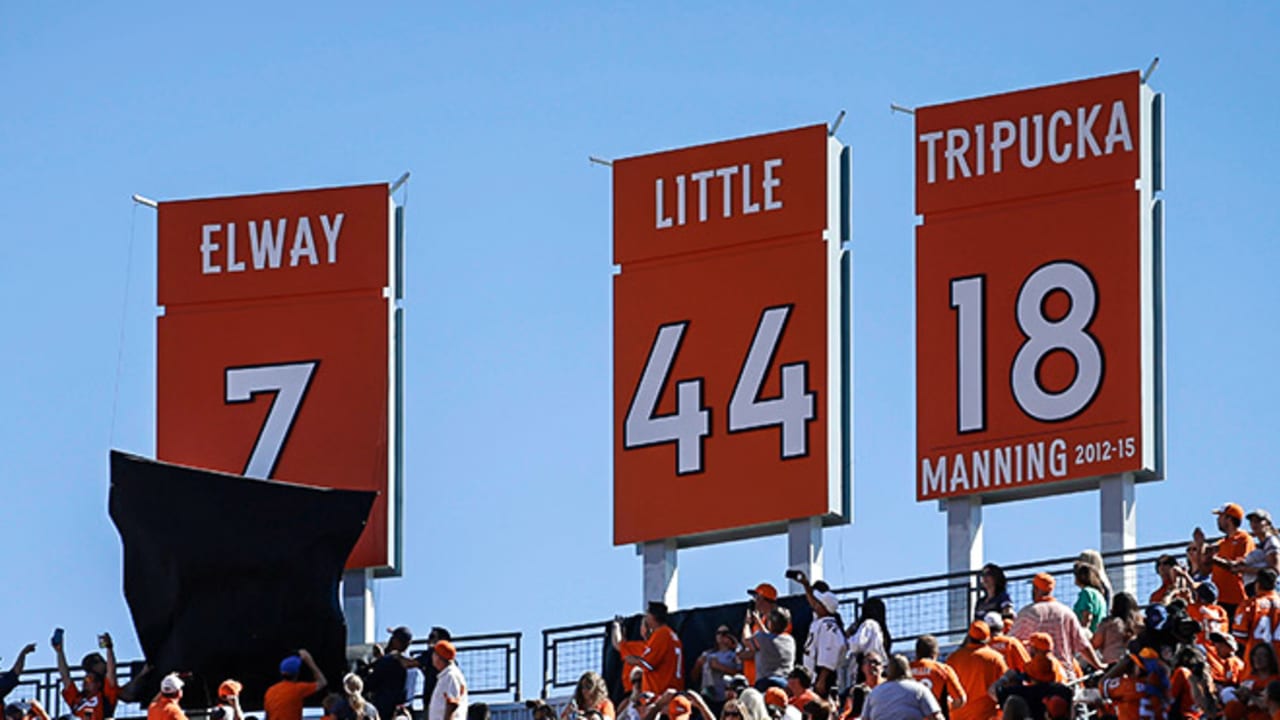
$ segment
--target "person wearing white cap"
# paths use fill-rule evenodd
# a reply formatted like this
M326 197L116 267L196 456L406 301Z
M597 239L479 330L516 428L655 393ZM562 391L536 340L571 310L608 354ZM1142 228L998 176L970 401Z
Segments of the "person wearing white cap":
M839 602L834 592L816 589L802 571L793 571L790 576L805 588L806 596L815 616L809 628L805 643L803 665L811 674L814 679L813 690L820 698L829 699L836 689L837 670L844 653L845 638L841 624L837 617Z
M1255 540L1255 548L1235 564L1235 568L1240 572L1247 591L1256 582L1258 571L1269 567L1280 571L1280 535L1278 535L1271 516L1267 510L1259 508L1247 513L1246 518L1250 524L1251 533Z
M161 680L160 687L160 693L150 705L147 712L147 720L188 720L179 703L181 699L184 684L181 678L175 673L170 673Z

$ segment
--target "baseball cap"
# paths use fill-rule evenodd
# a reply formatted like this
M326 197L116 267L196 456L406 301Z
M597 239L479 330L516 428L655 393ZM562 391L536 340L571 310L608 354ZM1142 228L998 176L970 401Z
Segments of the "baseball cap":
M218 693L219 697L237 696L242 692L243 688L241 683L233 679L228 679L221 683L218 689Z
M827 611L833 614L838 612L839 601L834 592L827 591L825 592L815 592L814 597Z
M769 687L765 693L764 700L766 705L772 705L782 707L786 707L788 703L788 697L786 692L780 688L776 687Z
M975 620L970 626L968 633L968 637L980 643L986 643L990 638L991 632L989 627L986 622L979 620Z
M992 635L997 633L997 629L1003 630L1004 626L1003 617L999 612L987 612L982 619L987 625Z
M1208 637L1211 642L1223 642L1229 645L1233 652L1238 648L1237 642L1233 636L1228 633L1225 633L1221 631L1212 631Z
M776 601L778 594L777 590L772 584L766 583L761 583L755 588L747 591L747 595L763 597L768 600Z
M1274 522L1270 513L1266 509L1258 508L1246 514L1246 518L1252 520L1264 520L1269 523L1274 525Z
M668 708L668 715L674 720L677 718L686 718L691 715L692 705L688 698L681 696L676 696L670 702Z
M1045 652L1052 652L1054 645L1053 639L1048 633L1038 632L1032 634L1028 640L1027 646Z
M279 667L281 675L298 675L302 667L302 662L300 657L296 655L292 655L282 660Z
M413 637L412 631L406 626L399 626L394 628L388 628L388 633L394 638L398 638L402 639L406 642L411 642Z
M1197 596L1203 603L1210 604L1216 602L1219 593L1216 584L1209 580L1205 580L1196 587L1196 592Z
M177 674L170 673L161 680L160 687L161 693L165 695L174 695L182 691L184 683Z
M438 656L447 661L450 661L456 658L457 652L456 648L453 643L447 640L439 640L433 647L433 652Z
M1227 502L1221 507L1212 511L1213 514L1224 514L1239 520L1243 520L1245 516L1243 508L1239 504Z
M1032 579L1032 583L1034 587L1042 592L1052 592L1056 586L1056 582L1052 575L1044 572L1039 572L1034 575Z

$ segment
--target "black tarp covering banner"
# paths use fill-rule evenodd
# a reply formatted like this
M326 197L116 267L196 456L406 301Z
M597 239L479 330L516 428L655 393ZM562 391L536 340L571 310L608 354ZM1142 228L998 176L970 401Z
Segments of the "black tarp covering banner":
M184 692L184 704L209 707L220 681L232 677L244 683L242 702L247 709L259 710L264 690L279 678L278 662L301 647L309 650L333 686L344 672L346 631L339 599L339 584L347 558L363 530L376 493L316 488L249 478L154 461L112 451L109 511L123 542L124 590L144 657L154 668L138 696L150 698L163 675L172 671L192 673Z
M696 690L688 680L690 671L699 656L715 645L715 630L721 625L727 625L737 636L742 630L747 610L753 601L748 599L740 602L674 612L669 615L669 624L682 642L683 670L687 689ZM802 595L778 598L779 605L790 611L793 629L792 634L796 642L796 662L800 664L805 641L814 613ZM617 701L621 699L623 666L619 653L614 650L606 636L602 672L609 689L610 697ZM637 615L626 619L623 625L624 639L640 639L641 616Z

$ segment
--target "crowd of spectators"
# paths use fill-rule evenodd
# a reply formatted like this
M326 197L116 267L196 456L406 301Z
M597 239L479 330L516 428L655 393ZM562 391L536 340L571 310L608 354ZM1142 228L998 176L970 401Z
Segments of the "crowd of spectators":
M357 663L335 689L307 650L303 648L279 661L279 679L266 690L262 705L262 720L302 720L306 701L319 697L324 713L322 720L411 720L410 702L417 679L422 677L426 706L421 720L488 720L487 705L469 702L466 681L456 662L457 650L447 629L433 627L424 653L409 655L412 632L403 626L392 629L387 643L372 645L372 662ZM57 720L109 720L120 703L138 703L147 706L147 720L188 720L181 704L185 682L183 673L169 673L159 680L159 692L149 699L139 696L138 686L152 671L147 665L125 686L119 686L113 644L109 633L99 636L100 651L87 654L81 662L82 681L75 684L63 649L64 633L58 628L51 641L60 677L60 694L69 712ZM215 704L208 713L209 720L258 720L256 715L247 715L240 706L243 685L233 678L219 683ZM37 698L4 704L4 720L52 720ZM10 670L0 674L0 701L20 684L27 659L38 647L33 643L23 647Z
M740 625L719 625L710 646L690 663L663 603L649 603L641 624L641 639L624 639L620 619L609 628L609 640L623 662L620 696L611 699L605 679L596 671L582 675L569 702L560 711L538 700L529 703L535 720L850 720L1072 720L1085 717L1148 720L1280 720L1280 597L1276 590L1280 566L1280 538L1269 513L1229 503L1214 511L1220 538L1212 540L1198 527L1182 558L1163 554L1154 564L1161 583L1144 605L1130 593L1114 591L1101 555L1087 549L1070 571L1076 598L1071 607L1057 600L1058 579L1043 571L1030 578L1031 603L1016 609L1004 570L993 563L981 568L975 616L958 646L945 653L934 636L917 637L912 658L895 652L883 600L868 598L853 623L842 621L838 597L829 585L791 570L785 575L802 586L812 617L798 645L792 617L770 582L749 589L750 602ZM397 626L384 644L374 644L372 661L345 675L335 690L305 649L280 661L280 679L266 691L263 704L264 720L301 720L305 699L322 695L325 720L407 720L412 681L423 678L426 720L488 720L487 706L471 703L448 630L433 627L424 653L410 656L411 630ZM119 702L141 702L135 685L148 669L121 688L110 635L99 636L99 650L82 658L83 682L74 684L59 629L51 640L70 720L108 720ZM184 678L170 673L148 705L148 720L187 720L181 705ZM222 681L209 720L258 720L240 709L240 682ZM35 699L5 706L5 720L51 720ZM0 674L0 699L14 689L35 643L22 648L11 670Z
M686 680L683 647L662 603L649 604L642 625L643 640L624 640L618 621L610 629L611 642L624 662L623 696L615 711L597 674L583 679L597 693L576 695L561 720L721 720L1064 720L1086 717L1138 720L1280 720L1280 595L1275 591L1280 564L1280 540L1269 512L1229 503L1213 511L1221 538L1212 541L1197 527L1183 559L1165 554L1155 562L1161 585L1143 604L1129 592L1115 592L1100 553L1082 552L1070 572L1076 599L1070 607L1057 599L1058 579L1043 571L1030 578L1031 603L1016 609L1004 571L993 563L982 568L975 616L960 645L945 655L932 635L916 639L913 659L894 653L883 601L869 598L855 622L843 624L836 595L827 584L790 571L787 575L802 586L813 617L800 648L792 636L792 617L778 603L777 588L766 582L747 592L752 599L741 627L719 626L713 646L697 657Z

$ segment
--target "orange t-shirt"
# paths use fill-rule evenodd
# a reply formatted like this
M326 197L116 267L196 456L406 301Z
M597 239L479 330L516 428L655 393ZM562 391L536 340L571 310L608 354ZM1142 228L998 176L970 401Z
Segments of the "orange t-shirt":
M1244 677L1245 671L1244 661L1240 658L1233 655L1223 659L1212 646L1205 647L1207 663L1212 677L1216 684L1234 686Z
M652 632L647 641L628 641L620 643L619 651L622 656L634 655L640 657L644 664L640 666L644 669L641 690L659 695L668 689L684 691L683 666L683 651L682 644L677 635L666 625ZM630 674L633 666L626 666L624 670L624 689L631 690Z
M181 708L176 698L161 696L150 704L147 711L147 720L187 720L187 717Z
M1000 634L992 637L988 644L989 648L1001 654L1004 658L1009 669L1020 672L1024 671L1030 656L1021 640L1011 635Z
M1213 632L1220 632L1225 633L1229 631L1229 619L1224 608L1216 604L1193 604L1187 607L1189 617L1200 625L1201 630L1196 639L1196 643L1208 648L1211 644L1209 634Z
M610 699L606 697L601 700L594 709L601 713L602 717L607 718L610 720L615 720L616 713L614 705Z
M1212 568L1211 577L1219 591L1218 600L1221 604L1238 605L1246 600L1243 580L1241 576L1215 564ZM1229 560L1240 560L1255 548L1254 539L1246 532L1240 529L1221 540L1215 556Z
M1130 676L1108 679L1103 684L1103 696L1116 704L1117 720L1158 720L1163 717L1164 703L1160 698L1150 696L1142 691L1137 680Z
M317 683L282 680L268 688L263 699L263 709L268 720L301 720L303 712L304 700L317 691L318 687Z
M110 678L106 678L99 693L87 696L73 684L63 688L62 695L70 707L70 713L82 720L102 720L113 715L120 690Z
M1191 675L1190 670L1184 667L1175 668L1170 679L1169 696L1171 702L1181 717L1197 720L1203 715L1203 711L1195 702L1191 687L1190 679Z
M959 699L962 703L967 700L967 696L954 669L948 665L932 659L925 658L916 660L910 664L911 674L914 679L929 688L941 706L948 700Z
M991 720L999 716L1000 712L996 702L990 695L989 688L1007 671L1008 667L1003 657L997 652L987 647L966 644L951 654L946 662L954 671L967 697L966 703L951 712L951 720Z
M1252 650L1260 643L1271 643L1280 623L1280 594L1273 590L1262 593L1249 600L1239 608L1233 622L1233 633L1237 639L1242 641L1245 647L1244 656L1249 667L1249 672L1252 673L1251 660Z

